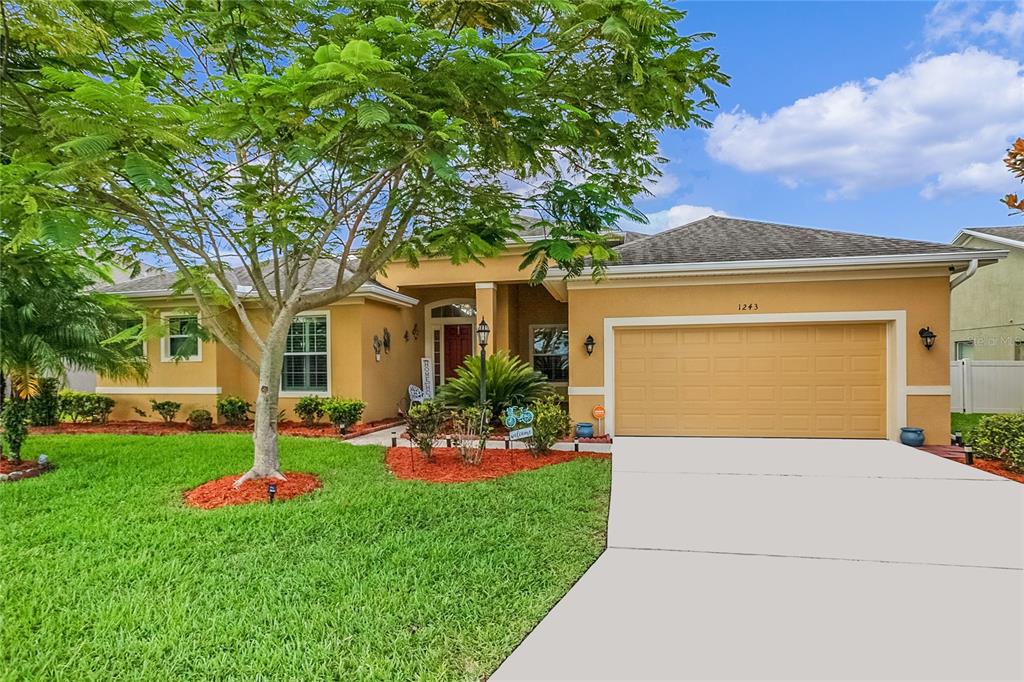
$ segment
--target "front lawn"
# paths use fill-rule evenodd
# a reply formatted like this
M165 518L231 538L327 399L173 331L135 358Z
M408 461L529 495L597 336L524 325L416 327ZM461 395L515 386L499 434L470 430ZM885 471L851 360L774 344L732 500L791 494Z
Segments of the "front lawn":
M961 432L965 440L969 440L969 435L978 424L983 417L990 416L986 413L951 413L951 433Z
M282 438L283 467L315 473L323 480L323 490L278 505L255 504L204 511L184 507L181 493L207 480L244 471L250 464L251 439L244 435L120 436L34 436L26 443L26 458L45 452L60 468L39 478L0 485L4 577L0 614L0 662L6 679L478 679L492 672L600 553L603 546L610 481L608 461L581 459L488 482L447 485L394 480L383 464L383 449L322 440Z

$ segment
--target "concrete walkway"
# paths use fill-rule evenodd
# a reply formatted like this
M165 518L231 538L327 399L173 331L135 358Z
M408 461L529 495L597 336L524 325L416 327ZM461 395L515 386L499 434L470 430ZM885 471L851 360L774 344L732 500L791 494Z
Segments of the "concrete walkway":
M490 679L495 680L779 679L1022 679L1024 671L1024 486L941 458L885 441L658 438L618 438L615 445L608 549Z

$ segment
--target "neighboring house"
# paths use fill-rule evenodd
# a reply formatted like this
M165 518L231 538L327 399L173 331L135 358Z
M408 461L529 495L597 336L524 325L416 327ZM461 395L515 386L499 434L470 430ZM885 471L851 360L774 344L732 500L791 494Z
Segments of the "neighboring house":
M951 302L951 359L1024 361L1024 226L1014 227L989 227L967 228L957 234L953 243L962 247L980 249L1003 249L1009 252L1008 257L994 266L985 268L953 290Z
M946 443L949 429L949 274L964 271L973 260L985 266L1007 255L1002 251L853 234L719 217L710 217L645 238L623 234L619 260L599 283L586 276L566 282L554 271L541 287L528 284L529 272L519 268L525 245L515 245L481 265L426 259L417 268L398 262L343 302L303 314L292 327L293 343L286 354L282 406L290 418L295 399L306 394L343 395L367 400L366 420L390 416L406 405L407 386L420 383L420 358L432 358L436 384L442 384L467 354L476 352L475 326L485 318L493 331L489 350L509 350L532 364L566 395L574 421L591 421L594 406L605 406L604 430L618 435L670 435L897 438L902 425L923 426L929 442ZM137 299L168 326L170 334L147 344L152 366L148 386L106 384L97 389L118 399L115 419L132 417L132 406L147 409L149 398L180 400L184 410L213 407L217 395L234 394L253 400L257 379L220 343L201 342L184 362L170 359L190 339L180 333L195 310L187 298L174 299L168 291L174 276L163 274L108 288ZM333 281L336 265L320 262L312 283ZM937 336L933 350L926 349L917 331L928 326ZM534 228L523 233L526 241L540 237ZM248 286L243 273L237 272L240 291ZM592 355L584 347L588 336L595 342ZM379 357L374 350L375 337L383 343Z

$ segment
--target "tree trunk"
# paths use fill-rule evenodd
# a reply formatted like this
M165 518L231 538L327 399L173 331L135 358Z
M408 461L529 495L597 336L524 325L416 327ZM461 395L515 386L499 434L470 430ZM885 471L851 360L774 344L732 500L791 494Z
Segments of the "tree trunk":
M294 315L283 314L275 320L265 341L265 350L260 359L259 380L259 392L256 399L254 414L254 458L252 468L234 483L234 487L240 487L246 480L268 478L286 480L280 469L278 442L279 395L280 391L284 352L288 333Z

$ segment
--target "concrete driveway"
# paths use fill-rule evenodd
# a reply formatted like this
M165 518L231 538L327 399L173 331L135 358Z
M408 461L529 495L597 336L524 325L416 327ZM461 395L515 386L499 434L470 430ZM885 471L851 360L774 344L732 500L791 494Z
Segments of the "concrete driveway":
M1024 670L1024 485L890 442L770 439L616 438L614 457L608 549L490 679L494 680L781 679L1022 679Z

